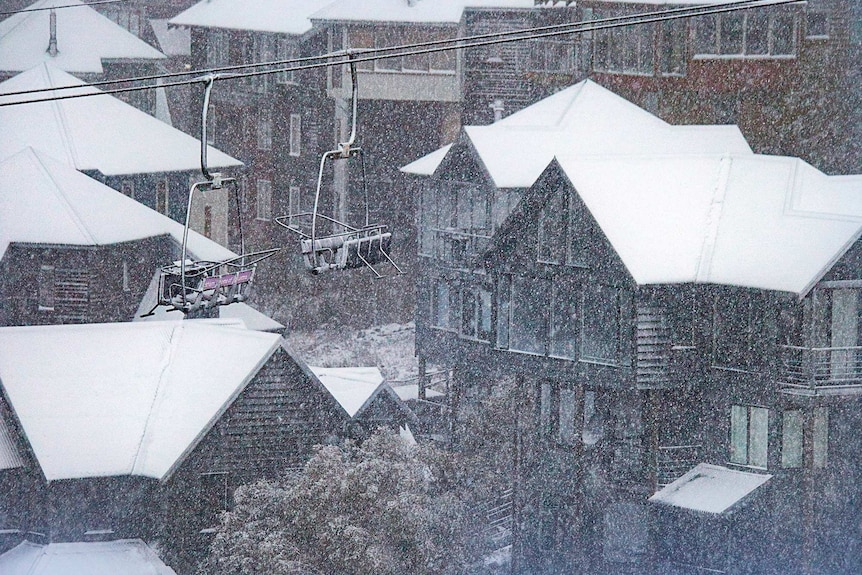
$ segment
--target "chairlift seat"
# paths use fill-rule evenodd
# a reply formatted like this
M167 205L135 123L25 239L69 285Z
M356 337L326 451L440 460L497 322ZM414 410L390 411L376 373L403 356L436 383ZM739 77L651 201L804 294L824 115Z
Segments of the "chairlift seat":
M313 274L331 270L354 269L373 265L389 259L386 255L391 243L391 233L384 230L385 226L373 226L359 230L328 236L313 240L309 239L302 240L301 244L306 266Z

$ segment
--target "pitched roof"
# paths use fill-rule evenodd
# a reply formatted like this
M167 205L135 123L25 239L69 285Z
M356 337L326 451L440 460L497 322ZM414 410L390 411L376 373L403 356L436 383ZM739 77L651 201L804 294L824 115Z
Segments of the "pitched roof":
M365 406L369 404L384 386L382 375L377 367L362 367L328 368L313 366L308 367L351 418L355 417Z
M534 0L417 0L411 4L408 0L337 0L311 16L313 20L372 22L441 24L456 24L460 21L465 8L507 8L534 9Z
M557 152L584 156L646 154L752 153L737 126L673 126L594 82L584 80L490 125L465 127L464 132L498 188L525 188L532 185ZM420 175L431 175L443 159L442 148L402 168L404 172Z
M11 243L55 244L62 245L101 246L169 234L181 245L184 231L184 226L79 172L42 152L27 148L0 162L0 260ZM222 261L236 256L231 251L190 229L188 236L189 251L197 258L215 261Z
M279 335L196 322L172 321L0 328L0 383L47 480L126 475L149 477L166 481L279 346Z
M58 53L53 57L47 52L50 36L50 10L43 10L18 13L0 22L0 71L17 72L29 69L43 62L50 62L59 69L75 73L103 73L102 60L164 60L165 55L79 0L38 0L28 8L48 8L54 6L77 6L56 11L56 21Z
M310 16L327 4L318 0L202 0L171 19L170 25L245 30L300 35L310 31L312 27Z
M799 159L749 154L737 155L584 158L575 153L561 155L556 159L637 284L710 283L784 291L804 295L862 233L862 176L828 176Z
M94 96L2 107L0 111L0 133L12 136L0 139L0 160L26 146L40 149L80 170L94 170L106 175L118 175L200 170L200 141L110 95L105 94L50 64L41 64L0 84L0 102L19 101L33 96L2 96L3 93L74 86L80 89L51 92L52 95L86 93L99 94ZM208 146L208 164L214 168L240 166L242 162Z
M0 556L0 571L5 575L118 575L176 575L173 569L164 564L154 551L142 541L138 539L104 542L68 543L54 543L47 545L24 542Z

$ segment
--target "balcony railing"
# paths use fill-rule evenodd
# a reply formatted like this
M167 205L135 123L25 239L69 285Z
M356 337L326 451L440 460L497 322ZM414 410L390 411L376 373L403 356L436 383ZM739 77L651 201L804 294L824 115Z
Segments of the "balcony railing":
M660 489L679 478L700 462L700 457L702 445L690 445L659 446L656 456L656 488Z
M780 347L780 360L778 372L779 382L786 389L808 394L822 394L847 392L862 393L862 346L809 348L798 346L785 345Z

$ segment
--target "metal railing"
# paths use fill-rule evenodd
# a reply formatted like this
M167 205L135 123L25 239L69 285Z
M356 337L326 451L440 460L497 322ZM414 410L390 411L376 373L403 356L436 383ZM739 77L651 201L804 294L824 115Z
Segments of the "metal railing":
M833 390L862 387L862 346L830 347L807 347L788 345L782 345L780 348L778 374L780 384L789 387L806 389L812 391L828 389Z
M656 479L657 489L660 489L678 479L698 463L702 447L699 443L690 445L659 446L656 456Z

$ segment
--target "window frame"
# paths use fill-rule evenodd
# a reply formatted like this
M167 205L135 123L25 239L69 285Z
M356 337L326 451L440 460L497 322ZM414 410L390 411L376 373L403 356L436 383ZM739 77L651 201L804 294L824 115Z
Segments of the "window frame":
M763 406L751 405L731 404L728 463L735 465L763 470L769 469L769 421L771 414L769 408ZM736 440L743 431L745 440L744 453L738 453L734 451L740 442ZM744 412L745 420L740 420L736 415ZM762 429L755 425L765 423ZM753 425L754 419L759 420ZM751 454L755 450L755 455Z
M289 117L289 155L293 157L297 157L301 156L302 122L302 118L300 114L291 113Z
M583 283L582 291L580 314L581 321L579 337L579 361L589 363L612 366L619 366L621 362L623 329L622 322L623 315L622 310L623 297L622 288L593 282ZM589 294L595 296L597 301L605 302L607 298L600 293L605 289L613 290L616 302L612 311L615 315L614 321L609 324L615 326L615 350L612 357L600 357L589 352L584 346L588 340L586 336L588 327L587 321L593 321L594 317L589 313L588 298ZM592 328L600 325L608 325L607 321L601 321ZM597 293L589 293L594 289Z
M54 265L41 265L37 280L37 301L38 311L43 312L51 312L55 311L56 303L56 269Z
M272 183L270 179L260 178L256 180L256 219L260 221L270 221L272 218Z
M692 25L693 47L692 59L700 60L709 59L792 59L797 57L799 48L798 43L800 23L797 14L784 11L774 11L768 13L765 33L766 39L766 53L753 53L749 51L748 35L750 27L748 23L760 17L757 13L710 14L697 17ZM722 43L723 31L725 27L725 21L733 18L740 18L741 25L740 34L740 52L726 52ZM790 19L791 27L789 31L790 48L789 52L778 52L777 46L780 40L778 27L784 19ZM715 26L711 26L713 38L707 42L703 42L700 37L700 25L711 20Z

